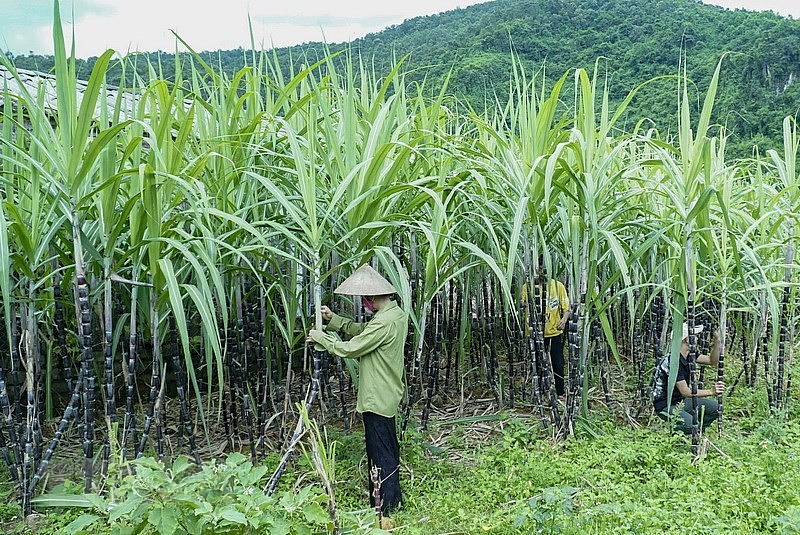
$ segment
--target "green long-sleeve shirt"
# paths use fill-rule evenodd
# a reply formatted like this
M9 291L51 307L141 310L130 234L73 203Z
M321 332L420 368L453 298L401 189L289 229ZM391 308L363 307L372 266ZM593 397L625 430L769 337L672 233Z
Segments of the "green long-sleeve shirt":
M352 337L347 341L341 341L323 333L314 337L314 341L323 346L329 353L345 358L360 359L357 404L356 411L361 412L371 412L390 418L395 416L404 392L404 348L408 327L407 315L394 301L390 301L387 305L376 313L372 320L366 323L358 323L334 314L326 330L342 332Z

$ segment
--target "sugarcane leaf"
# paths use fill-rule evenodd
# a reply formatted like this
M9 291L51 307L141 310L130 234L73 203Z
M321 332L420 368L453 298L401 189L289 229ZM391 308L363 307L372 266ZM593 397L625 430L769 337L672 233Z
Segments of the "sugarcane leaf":
M82 514L63 528L65 533L78 533L85 530L99 521L101 517L91 514Z
M92 508L97 506L96 501L89 498L89 495L54 494L46 494L34 497L30 500L32 504L43 507L87 508Z

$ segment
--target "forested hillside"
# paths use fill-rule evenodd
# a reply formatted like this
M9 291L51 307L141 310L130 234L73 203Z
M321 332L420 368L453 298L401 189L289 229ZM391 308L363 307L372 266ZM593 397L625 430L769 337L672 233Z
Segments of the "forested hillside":
M636 96L623 127L631 129L640 118L649 118L664 133L675 123L677 84L673 76L681 72L680 57L685 51L687 73L700 92L704 90L720 57L727 52L714 121L729 128L731 151L740 156L749 154L754 143L764 150L780 143L781 118L796 114L800 105L800 89L795 82L800 71L800 22L768 12L731 11L692 0L498 0L436 15L415 18L350 43L331 45L327 48L333 52L349 47L380 73L386 73L392 60L410 54L405 63L410 83L424 80L428 90L437 92L448 73L450 93L466 98L480 112L497 97L503 103L511 75L512 49L531 73L543 71L551 82L568 70L579 66L592 70L599 57L599 70L608 81L611 96L618 101L639 84L656 76L669 76L649 85ZM306 64L323 55L325 47L318 42L274 51L286 66ZM202 53L204 58L232 73L242 67L249 55L242 49ZM17 67L48 70L53 60L42 56L19 56L14 59ZM158 67L168 78L173 67L170 54L161 54ZM88 73L92 59L81 67ZM142 61L140 71L146 73L146 62Z

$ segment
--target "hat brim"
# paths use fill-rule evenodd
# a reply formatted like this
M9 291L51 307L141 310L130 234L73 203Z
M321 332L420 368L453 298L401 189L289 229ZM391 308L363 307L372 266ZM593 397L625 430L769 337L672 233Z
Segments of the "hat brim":
M397 292L393 285L370 266L368 264L364 264L340 284L334 291L335 294L364 296L385 295L390 295Z
M689 335L689 331L688 324L684 322L682 326L682 340L688 339ZM694 326L693 333L696 334L701 333L704 329L704 325L700 324Z

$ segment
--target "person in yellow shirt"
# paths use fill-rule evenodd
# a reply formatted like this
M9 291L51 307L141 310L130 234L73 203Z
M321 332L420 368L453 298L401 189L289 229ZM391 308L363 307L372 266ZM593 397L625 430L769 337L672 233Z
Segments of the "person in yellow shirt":
M542 258L539 259L538 277L534 282L534 299L532 304L533 308L540 302L542 291L544 291L545 305L545 321L543 329L544 333L545 349L549 354L553 370L557 395L562 398L565 394L565 385L564 381L565 369L564 346L564 333L571 314L570 301L566 288L561 282L554 279L548 279L545 265ZM527 299L527 287L523 285L523 301Z

